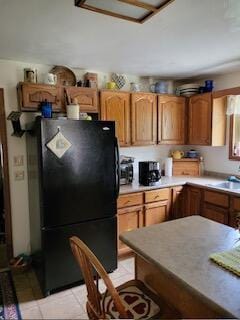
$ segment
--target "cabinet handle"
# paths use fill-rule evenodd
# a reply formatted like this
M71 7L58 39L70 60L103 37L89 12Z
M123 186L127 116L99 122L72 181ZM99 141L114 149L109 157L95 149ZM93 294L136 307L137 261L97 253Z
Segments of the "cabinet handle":
M124 204L128 204L130 201L131 200L126 200L128 201L124 202Z
M159 195L157 195L156 194L155 199L159 198Z

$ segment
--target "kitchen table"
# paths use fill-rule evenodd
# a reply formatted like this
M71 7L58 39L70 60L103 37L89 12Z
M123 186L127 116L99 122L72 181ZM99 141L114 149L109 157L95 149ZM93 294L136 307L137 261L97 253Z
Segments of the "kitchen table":
M239 233L232 228L212 221L199 216L192 216L155 225L124 233L119 238L135 252L135 270L136 278L142 280L145 284L153 289L169 303L173 305L181 313L183 318L240 318L240 278L209 260L209 255L213 253L230 249L239 244L235 241L239 238Z

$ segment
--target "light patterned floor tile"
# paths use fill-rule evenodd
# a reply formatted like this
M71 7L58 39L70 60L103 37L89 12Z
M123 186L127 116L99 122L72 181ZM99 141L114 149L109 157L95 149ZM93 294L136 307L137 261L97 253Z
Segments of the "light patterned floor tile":
M30 270L28 273L16 275L14 278L15 283L21 311L23 319L87 319L86 308L87 293L85 285L78 286L49 296L45 298L43 298L37 278L34 272ZM134 258L127 258L129 259L119 261L118 265L118 269L109 275L115 287L121 284L134 278ZM103 280L99 280L99 289L102 294L106 289Z
M132 273L131 275L130 273L126 275L113 280L113 282L112 280L114 286L116 287L121 285L122 284L126 282L134 279L132 275Z
M133 274L135 273L135 266L134 257L130 257L132 258L128 258L124 260L119 261L119 265L124 267L127 271Z
M23 320L36 319L42 319L42 315L40 310L38 306L36 306L36 307L25 310L20 309L22 318Z
M89 319L87 313L84 313L79 315L76 317L72 319L75 319L84 320Z
M39 307L43 317L43 319L72 319L77 316L84 313L84 311L83 307L79 304L77 300L74 296L75 295L71 294L53 301L42 304Z
M51 302L65 297L72 294L71 289L67 289L69 290L66 290L56 293L50 295L46 297L42 297L42 298L37 300L38 304L39 305L43 305L43 304Z
M130 272L123 266L123 265L119 263L118 266L118 268L113 272L109 274L109 276L111 279L111 280L124 276Z

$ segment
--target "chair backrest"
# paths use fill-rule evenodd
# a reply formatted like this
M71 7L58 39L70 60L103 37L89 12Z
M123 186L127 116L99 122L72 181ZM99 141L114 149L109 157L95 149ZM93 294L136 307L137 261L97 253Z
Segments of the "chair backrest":
M113 285L107 273L102 265L97 258L93 253L85 244L85 243L75 236L70 238L70 243L72 251L81 269L82 273L87 289L88 296L87 307L87 311L90 319L105 319L105 311L103 306L101 302L102 298L100 293L98 289L98 277L102 278L105 284L107 289L113 300L116 309L119 313L122 318L128 318L125 309L117 291ZM94 277L94 270L96 271L97 275L96 280L96 284Z

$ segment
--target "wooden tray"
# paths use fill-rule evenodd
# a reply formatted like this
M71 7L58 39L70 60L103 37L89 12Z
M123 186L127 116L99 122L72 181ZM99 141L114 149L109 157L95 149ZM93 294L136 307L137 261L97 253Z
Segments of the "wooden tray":
M57 75L57 83L58 85L71 86L75 86L76 84L76 77L72 70L69 69L69 68L62 66L56 66L52 69L51 69L50 73Z

